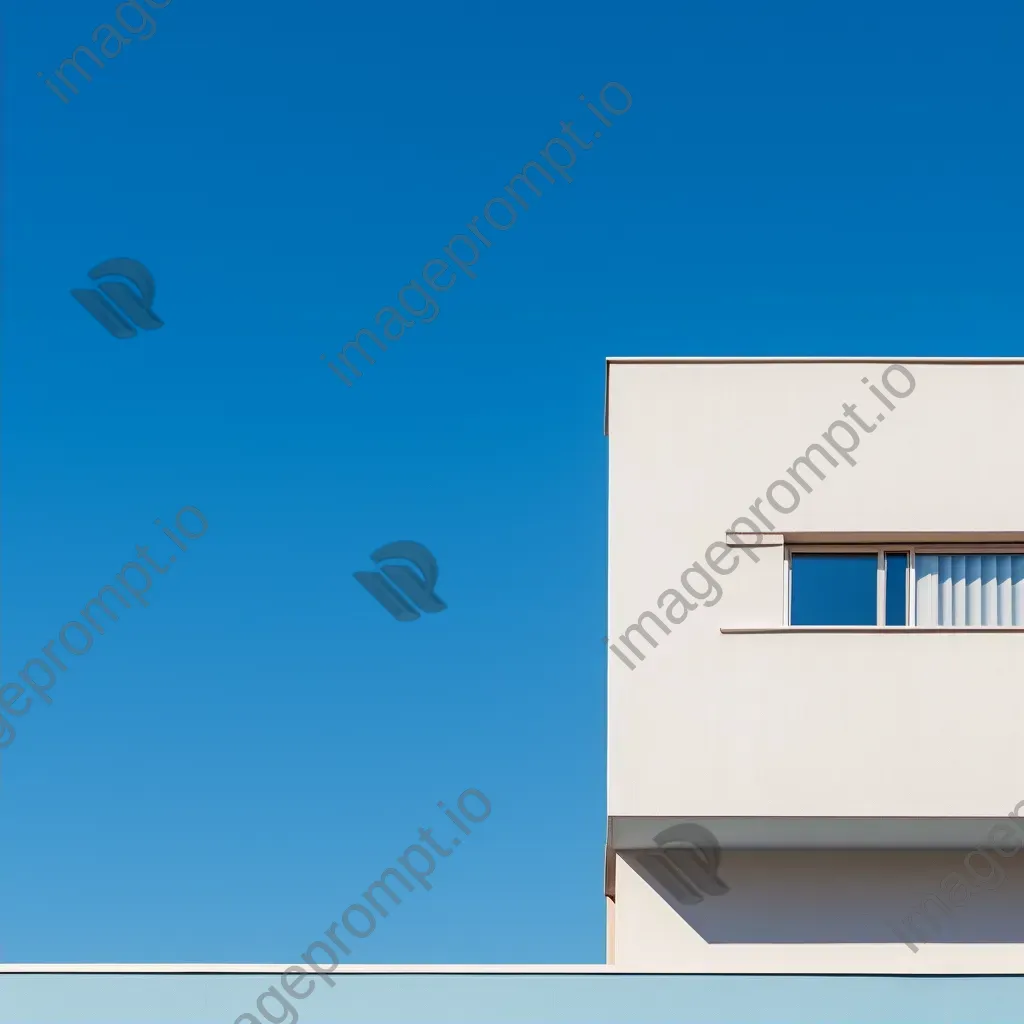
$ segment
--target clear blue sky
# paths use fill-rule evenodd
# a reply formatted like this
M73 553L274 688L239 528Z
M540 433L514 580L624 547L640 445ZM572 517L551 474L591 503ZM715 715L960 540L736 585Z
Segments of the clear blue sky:
M0 779L0 959L11 961L291 961L430 825L448 841L441 810L469 786L485 791L494 809L433 876L354 951L360 962L572 962L604 959L606 443L602 435L603 358L609 354L1022 354L1022 48L1024 13L1017 3L710 4L284 4L177 0L154 12L154 36L135 40L64 105L40 80L114 15L114 0L9 4L7 24L2 677L6 684L144 544L162 566L175 550L152 521L197 506L210 526L151 587L149 607L125 612L24 716ZM318 359L354 336L556 134L563 118L593 147L528 209L439 300L439 317L411 329L349 390ZM418 540L437 555L445 612L409 624L393 621L352 578L379 545ZM141 260L154 275L161 331L111 338L70 296L97 262L119 255ZM585 109L609 80L629 89L634 106L605 128Z

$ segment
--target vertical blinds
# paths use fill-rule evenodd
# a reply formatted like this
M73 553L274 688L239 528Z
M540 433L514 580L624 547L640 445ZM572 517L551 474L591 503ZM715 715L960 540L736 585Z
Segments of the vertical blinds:
M1024 554L976 554L920 555L916 556L916 588L917 626L1024 626Z

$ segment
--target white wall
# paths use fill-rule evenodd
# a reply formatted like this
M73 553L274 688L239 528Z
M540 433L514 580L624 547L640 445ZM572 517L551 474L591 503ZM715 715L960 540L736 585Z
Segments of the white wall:
M1003 880L975 859L976 877L994 879L979 885L963 865L964 851L725 851L719 874L730 886L729 891L692 906L674 906L644 875L629 853L616 857L615 964L618 970L671 970L693 972L745 972L930 974L935 973L1020 973L1024 957L1024 862L996 860L1005 873ZM971 888L955 891L959 906L928 904L937 928L916 912L931 893L943 897L940 881L956 870Z
M653 627L659 646L632 670L609 653L609 815L1005 816L1024 796L1019 737L1024 714L1024 633L721 633L721 627L780 627L783 622L783 548L760 549L757 564L740 551L734 573L717 578L724 594L714 607L700 606L666 636ZM680 589L680 573L706 550L778 478L792 481L785 471L838 418L846 401L875 431L861 434L854 465L825 466L826 480L804 474L813 489L788 516L761 505L780 532L829 534L998 532L1024 539L1024 475L1018 449L1024 434L1024 362L997 365L905 363L917 384L888 411L860 380L866 376L879 388L887 362L615 363L609 367L609 636L618 637L669 588ZM618 904L617 933L630 930ZM897 390L908 386L897 373L890 378Z

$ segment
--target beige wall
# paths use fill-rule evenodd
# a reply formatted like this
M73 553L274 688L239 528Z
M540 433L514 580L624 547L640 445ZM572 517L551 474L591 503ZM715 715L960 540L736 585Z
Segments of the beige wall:
M783 623L783 547L757 550L758 564L740 551L736 571L717 578L723 596L712 608L701 605L666 637L655 627L656 651L634 636L648 656L632 670L609 653L609 815L1004 816L1024 797L1019 748L1020 721L1024 721L1024 633L722 633L722 627L780 627ZM794 463L851 402L875 432L862 434L853 465L825 466L826 480L804 474L813 489L788 516L761 505L779 531L805 533L959 533L979 531L1024 534L1024 470L1014 452L1024 434L1024 365L906 365L917 384L890 412L860 382L866 375L878 388L886 363L611 363L609 380L610 505L609 510L609 635L616 638L669 588L680 589L679 575L742 514ZM890 378L898 390L907 386L898 374Z
M980 532L1024 543L1024 468L1017 453L1024 434L1024 363L960 364L905 362L915 387L901 400L881 388L885 362L610 362L608 389L610 465L608 635L616 639L647 610L656 612L672 633L644 620L658 648L632 633L642 661L616 640L634 669L609 652L608 800L614 835L629 833L628 816L702 820L743 848L724 849L721 873L732 890L692 907L674 907L628 852L615 856L614 963L625 970L935 973L1018 971L1024 956L1024 852L1007 865L1006 883L954 910L940 937L913 952L885 927L888 918L897 924L963 856L949 847L978 836L1024 801L1019 738L1024 715L1024 632L786 631L784 540L845 538L959 540ZM707 550L757 498L777 533L755 552L712 550L729 575L711 574L722 592L708 604L685 593L679 575L697 560L707 569ZM842 414L847 402L873 431L855 425L859 439L851 467L821 436ZM813 442L825 444L839 465L819 460L825 480L803 471L809 494L786 472ZM800 504L788 514L771 509L765 493L780 478L796 486ZM675 624L665 614L673 588L698 606ZM861 381L865 376L896 406L889 411ZM690 575L694 592L709 593L702 576ZM789 835L819 849L787 849ZM782 488L772 493L787 508L793 495ZM896 370L889 380L898 391L909 386ZM832 433L839 443L853 445L841 426ZM870 845L876 836L888 850L843 848ZM760 831L775 850L756 849Z
M927 974L942 973L1019 973L1024 962L1024 861L999 861L1006 878L993 889L973 883L963 864L964 851L867 851L855 853L808 851L724 852L719 875L730 884L730 891L692 906L676 907L643 876L629 853L616 857L615 965L620 970L673 970L693 972L750 972ZM916 911L932 892L942 897L941 880L956 869L973 887L964 903L945 912L932 903L928 907L942 929L933 931ZM976 862L980 877L989 872Z

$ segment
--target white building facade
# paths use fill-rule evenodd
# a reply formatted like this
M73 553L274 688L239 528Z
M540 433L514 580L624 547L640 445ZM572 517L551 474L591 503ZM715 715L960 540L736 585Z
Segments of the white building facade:
M1024 472L1014 452L1024 437L1024 363L1014 360L613 359L608 362L606 423L609 440L609 959L622 969L684 971L999 974L1024 972L1024 809L1024 781L1017 739L1024 711ZM662 834L682 825L681 841Z

